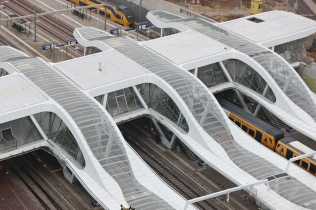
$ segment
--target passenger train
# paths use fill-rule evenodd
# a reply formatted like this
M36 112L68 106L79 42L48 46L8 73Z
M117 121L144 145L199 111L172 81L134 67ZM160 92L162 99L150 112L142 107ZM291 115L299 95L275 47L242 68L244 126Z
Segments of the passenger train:
M268 124L249 113L240 108L229 101L221 97L217 96L216 98L221 106L225 109L230 112L228 117L232 121L249 135L256 140L270 149L274 151L287 159L309 153L314 151L313 150L300 142L291 137L285 137L283 132ZM295 161L294 163L315 176L316 176L316 154L315 156Z
M114 22L118 23L126 28L134 28L135 26L135 17L133 11L123 5L120 5L110 2L107 0L107 7L106 5L107 11L106 10L107 16L107 18ZM97 0L68 0L71 2L77 5L82 6L87 6L100 4L104 3L104 2ZM105 8L102 6L94 6L95 9L100 11L100 14L104 16L105 14Z

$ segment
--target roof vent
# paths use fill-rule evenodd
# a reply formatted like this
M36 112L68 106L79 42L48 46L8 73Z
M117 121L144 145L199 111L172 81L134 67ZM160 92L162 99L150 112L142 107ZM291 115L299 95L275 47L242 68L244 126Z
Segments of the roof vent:
M265 21L260 19L254 17L247 19L247 20L257 23L263 22Z

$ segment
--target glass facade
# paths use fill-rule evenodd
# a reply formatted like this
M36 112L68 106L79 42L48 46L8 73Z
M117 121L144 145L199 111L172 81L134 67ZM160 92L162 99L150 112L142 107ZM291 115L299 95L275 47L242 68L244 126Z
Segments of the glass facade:
M100 104L103 104L104 96L105 95L102 95L94 97Z
M7 71L2 68L0 68L0 77L5 76L9 74Z
M274 47L274 51L280 55L286 60L290 63L297 62L303 60L307 58L306 48L305 39L303 38L304 39L300 39L285 43Z
M221 68L219 63L216 63L212 64L198 68L197 76L207 87L211 87L228 81L224 73Z
M172 28L164 28L163 31L162 36L165 37L163 36L168 36L174 34L179 33L180 32L176 29Z
M243 62L238 60L232 59L223 62L229 74L233 81L253 90L264 96L264 97L273 102L275 102L276 98L272 90L267 84L265 80L252 68Z
M113 92L109 93L108 94L106 105L106 109L110 114L112 117L118 115L128 112L143 108L143 107L137 96L136 96L134 91L132 87L127 88L123 89Z
M14 149L18 147L19 146L39 140L43 139L39 132L35 126L30 118L31 117L26 117L1 124L0 125L0 151L4 151L10 149Z
M70 131L66 125L56 114L49 112L44 112L34 115L34 116L37 121L48 138L52 140L54 142L60 147L67 152L70 156L74 158L74 160L84 167L85 163L84 158L78 145L75 139Z
M187 70L194 75L195 73L195 69L191 69L193 70Z
M138 86L138 90L146 103L148 107L158 112L176 124L184 130L188 132L189 128L185 118L184 117L177 106L169 95L157 86L153 84L147 83L139 85Z
M101 50L95 47L86 47L86 51L85 55L89 55L97 53L102 52Z

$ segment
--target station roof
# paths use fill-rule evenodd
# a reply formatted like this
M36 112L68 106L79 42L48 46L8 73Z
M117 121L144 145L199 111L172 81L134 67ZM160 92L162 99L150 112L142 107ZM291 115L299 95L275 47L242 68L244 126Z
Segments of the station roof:
M104 52L67 61L56 64L55 67L79 86L83 89L86 90L109 84L145 74L148 72L136 64L132 60L121 54L116 51L108 51Z
M150 49L167 58L178 65L192 61L224 52L231 50L228 46L195 31L189 31L187 32L180 33L149 41L143 43L143 45Z
M308 36L316 31L316 23L315 21L296 14L290 12L280 11L274 10L276 11L267 12L234 20L216 24L220 27L226 29L242 36L256 43L260 43L284 37L292 36L297 33L301 33L301 37L297 37L297 34L293 40L294 40Z
M12 75L8 76L0 77L0 114L28 106L43 102L48 100L42 95L42 93L33 86L22 77L23 76L17 75Z

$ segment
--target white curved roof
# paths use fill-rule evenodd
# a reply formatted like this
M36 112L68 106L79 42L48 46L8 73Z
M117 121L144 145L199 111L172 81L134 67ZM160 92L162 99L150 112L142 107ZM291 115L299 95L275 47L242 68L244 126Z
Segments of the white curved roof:
M316 100L314 95L289 63L282 58L281 56L266 48L252 42L247 39L227 30L223 29L219 26L203 20L194 18L187 19L177 16L170 18L171 14L161 11L148 12L147 17L153 24L163 28L168 28L173 27L179 30L185 31L192 30L199 32L228 46L233 49L231 55L231 59L236 59L241 60L246 63L258 72L265 80L272 89L276 97L276 105L283 109L295 117L304 122L303 127L307 127L310 125L316 126ZM304 134L313 139L316 140L314 128L312 131L304 130ZM294 127L301 126L302 125L297 125Z
M316 32L316 23L315 21L299 15L297 15L291 12L279 11L275 10L273 11L267 12L237 19L215 24L220 27L226 29L243 37L255 43L261 43L263 46L268 47L274 46L302 38L306 37ZM252 18L257 18L263 21L258 23L248 20Z
M84 184L94 193L99 193L98 188L101 187L108 192L115 199L102 200L102 196L96 195L102 206L107 209L112 209L120 204L131 204L135 206L141 206L142 209L151 209L153 205L158 209L182 209L185 204L185 200L161 181L135 153L127 144L121 134L114 121L99 103L90 96L86 94L68 79L49 64L40 58L32 58L25 56L12 59L7 55L8 61L18 74L25 77L40 91L50 99L50 103L42 104L38 112L45 111L51 111L60 116L74 136L85 158L86 166L84 170L100 185L95 188L89 183ZM191 205L189 209L195 209Z
M114 49L133 60L157 76L149 80L150 82L156 84L171 96L185 117L189 125L189 134L183 136L184 141L199 157L233 181L238 184L248 183L252 178L261 179L280 174L282 173L281 165L286 166L286 161L269 150L264 148L234 126L225 115L212 95L206 87L202 85L200 81L189 73L182 70L170 64L159 56L127 38L121 37L114 38L106 37L101 41L107 46ZM277 183L272 186L275 192L267 192L261 186L258 193L263 202L267 202L268 206L272 204L273 208L280 209L304 209L304 199L311 200L316 199L316 192L309 188L310 184L315 182L314 177L302 170L297 168L289 173L294 173L297 170L304 173L303 178L298 180L296 175L287 181L285 179L285 184L292 184L298 187L302 195L307 193L312 197L298 197L294 198L290 187L280 192ZM88 40L84 40L86 46L93 46ZM79 42L86 37L76 37ZM257 155L252 153L253 150L257 151ZM218 143L213 139L215 139L223 143ZM169 122L168 128L173 123ZM176 132L182 133L175 128ZM166 118L162 120L168 122ZM151 112L156 115L154 111Z

